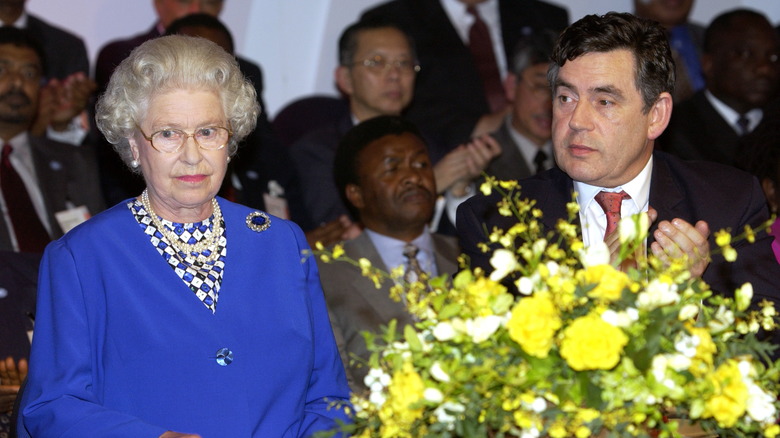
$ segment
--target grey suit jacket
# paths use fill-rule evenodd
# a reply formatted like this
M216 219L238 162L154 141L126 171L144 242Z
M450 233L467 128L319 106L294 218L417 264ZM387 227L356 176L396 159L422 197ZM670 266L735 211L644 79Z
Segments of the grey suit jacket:
M47 138L30 136L29 139L37 180L42 193L47 214L52 228L51 237L56 240L64 234L55 217L55 213L66 209L70 206L86 206L92 216L104 209L103 198L100 189L95 153L90 146L75 146L54 141ZM0 214L0 250L13 251L6 220Z
M331 319L331 323L347 374L348 381L352 390L358 392L366 388L363 381L368 369L366 364L370 356L361 332L365 331L379 333L381 327L386 325L393 319L397 320L399 329L408 324L413 324L413 320L402 303L393 301L389 296L390 282L385 282L380 289L376 289L372 281L362 276L359 268L343 262L324 263L318 260L321 280ZM433 234L435 260L439 274L454 274L457 270L457 259L459 252L455 238ZM352 259L367 258L377 268L388 271L374 245L366 233L362 233L359 237L344 244L345 254Z
M508 118L497 131L492 134L496 141L500 144L502 151L500 155L493 160L485 170L487 174L495 177L500 180L518 180L532 176L535 171L529 167L517 144L514 140L510 132L511 126Z

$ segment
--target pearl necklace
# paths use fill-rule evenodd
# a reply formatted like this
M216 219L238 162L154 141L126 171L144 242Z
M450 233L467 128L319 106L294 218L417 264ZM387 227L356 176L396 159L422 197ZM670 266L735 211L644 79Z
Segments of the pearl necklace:
M224 232L222 225L222 217L221 210L216 200L212 198L213 217L212 224L213 228L210 237L205 237L193 245L181 241L180 237L167 228L160 220L152 208L149 200L148 191L145 189L141 196L141 200L144 208L150 216L154 224L176 250L177 254L182 253L187 256L197 253L197 260L204 263L216 260L219 256L218 243ZM207 249L210 251L210 255L205 257L202 253Z

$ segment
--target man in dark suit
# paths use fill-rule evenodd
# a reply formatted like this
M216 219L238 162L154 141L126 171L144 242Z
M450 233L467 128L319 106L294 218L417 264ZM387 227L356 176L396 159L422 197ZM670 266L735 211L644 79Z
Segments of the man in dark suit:
M756 227L769 219L760 186L754 178L735 169L713 163L685 162L661 152L653 153L654 141L666 127L671 114L674 83L674 66L663 29L655 23L627 14L610 13L603 16L588 15L564 31L553 53L550 73L553 89L553 145L558 167L521 182L523 195L536 200L544 215L543 224L551 230L558 219L568 217L565 205L576 191L583 242L587 247L603 239L611 249L615 247L618 232L606 233L609 207L601 207L600 198L618 196L618 217L647 211L653 223L647 242L649 250L662 259L685 257L692 275L701 276L718 292L729 294L746 281L752 281L757 297L779 300L780 268L770 250L771 237L763 233L753 245L741 241L736 248L739 253L736 263L729 264L719 255L710 255L709 230L727 228L738 233L746 224ZM477 243L485 241L483 224L505 228L512 225L510 220L496 214L495 198L480 196L464 203L458 211L458 230L464 252L471 257L472 264L490 270L488 255L478 250Z
M558 34L544 28L520 39L511 60L510 71L504 83L511 110L499 129L491 135L501 144L501 154L491 162L485 170L487 174L502 180L519 180L554 166L551 137L552 110L550 89L547 80L549 57Z
M659 147L686 160L704 160L734 165L737 159L739 138L753 130L761 122L766 106L776 95L780 78L780 37L766 18L760 13L745 9L737 9L722 14L714 19L705 33L704 52L701 59L707 89L698 92L689 99L675 105L669 127L659 139Z
M549 28L560 32L568 23L568 14L565 9L536 0L394 0L370 9L363 14L363 18L380 18L389 20L407 31L415 42L421 68L416 82L413 101L405 115L423 130L453 146L467 141L472 137L493 132L498 128L509 107L491 108L477 64L469 47L470 29L476 19L466 11L472 5L488 29L498 72L501 77L505 76L507 63L519 38L533 28Z
M365 231L358 237L343 244L346 255L355 260L366 258L376 267L387 272L402 265L406 276L415 271L414 265L432 277L455 272L458 249L454 238L431 233L427 226L433 213L436 196L435 182L425 143L416 127L399 116L380 116L361 123L348 132L340 144L335 158L336 182L341 194L365 225ZM363 379L367 372L366 363L369 356L361 331L378 332L393 319L398 320L399 329L414 320L402 303L389 298L390 280L385 281L380 289L376 289L372 281L362 276L360 268L344 262L324 263L318 260L323 289L331 316L331 321L352 390L359 391L366 389Z
M2 27L0 31L0 63L3 67L3 73L0 77L0 138L3 142L2 179L3 202L8 213L0 216L0 250L42 252L41 243L61 237L69 228L102 210L103 206L95 162L92 150L86 146L75 147L32 135L29 130L38 109L43 52L38 42L29 32L11 27ZM29 213L29 220L38 222L39 226L28 234L25 226L29 223L16 215L20 210L14 206L25 205L24 212ZM20 193L12 188L23 184L27 200L20 204L16 195ZM7 183L6 176L10 175L9 166L18 177L19 184Z

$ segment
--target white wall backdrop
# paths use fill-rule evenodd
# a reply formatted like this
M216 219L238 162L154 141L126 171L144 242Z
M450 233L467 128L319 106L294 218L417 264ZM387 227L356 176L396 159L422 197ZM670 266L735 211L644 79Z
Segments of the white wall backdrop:
M333 71L336 65L336 41L342 29L357 18L361 11L384 0L226 0L221 18L233 32L238 53L261 64L265 75L265 88L264 97L271 116L288 103L296 98L316 93L336 95L333 83ZM156 17L153 7L153 0L27 0L29 11L84 38L93 66L96 55L101 46L111 40L143 32L150 28ZM780 23L780 0L698 0L692 12L692 20L704 24L723 11L737 7L746 7L763 11L775 25ZM580 1L549 0L569 9L571 19L575 20L589 13L604 13L611 10L632 11L632 0L596 0Z

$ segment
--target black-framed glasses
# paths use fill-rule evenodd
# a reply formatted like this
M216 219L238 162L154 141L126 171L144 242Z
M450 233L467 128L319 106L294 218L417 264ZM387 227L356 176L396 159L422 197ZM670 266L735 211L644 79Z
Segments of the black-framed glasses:
M145 139L150 142L153 148L161 152L170 153L174 153L180 150L189 137L192 137L200 148L208 150L219 150L226 146L230 139L233 133L230 129L224 127L214 126L197 128L193 133L189 134L182 130L169 128L164 129L154 132L148 137L139 126L137 127Z
M421 67L416 61L409 59L404 59L388 60L381 56L374 56L374 57L355 62L351 65L361 65L365 67L370 71L377 73L383 73L395 68L404 73L416 73L420 71Z

